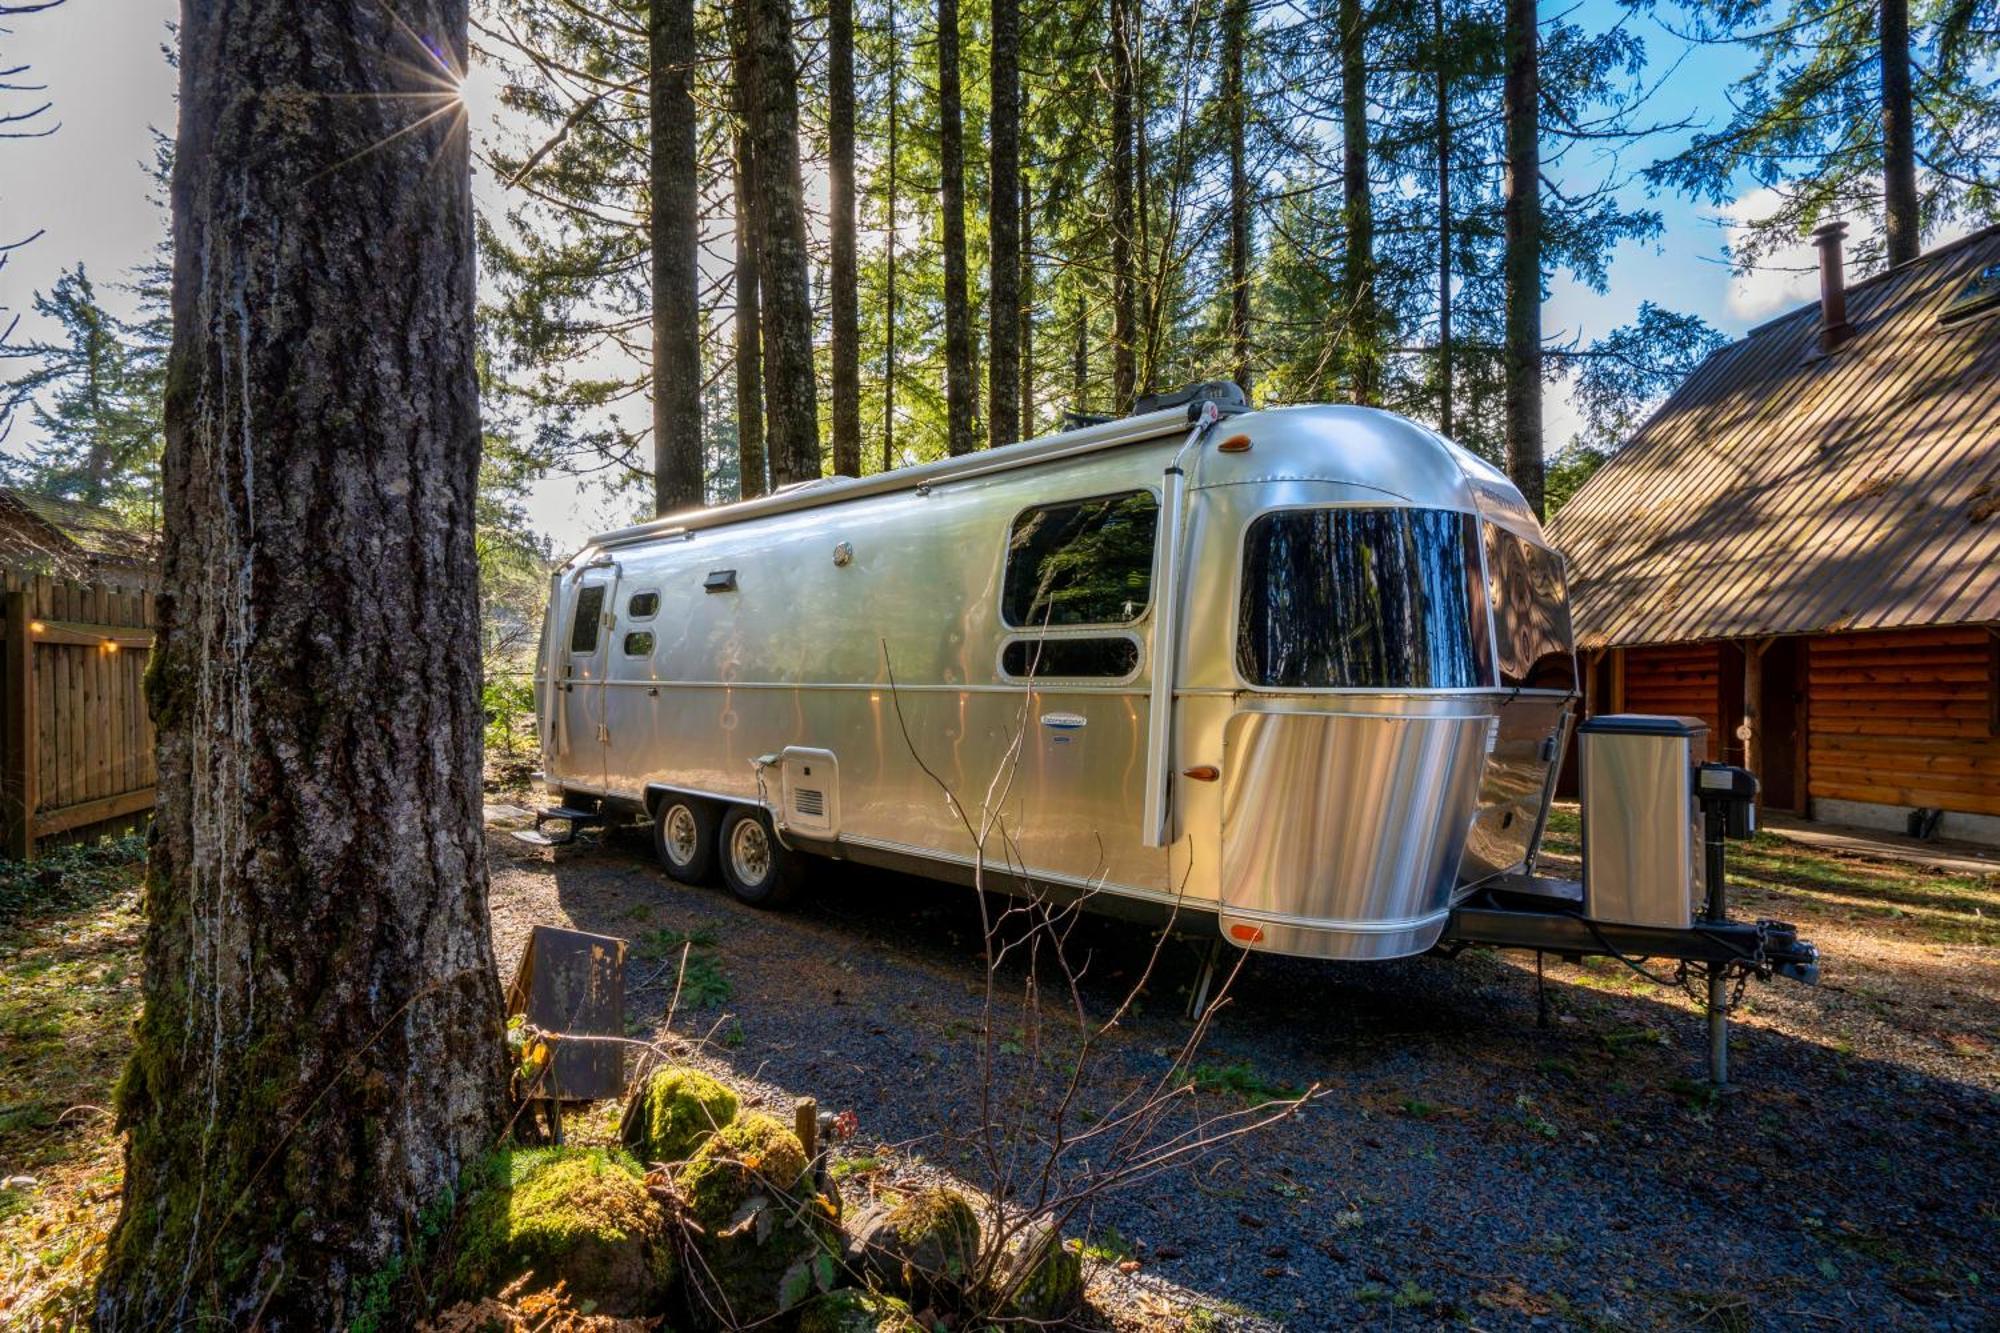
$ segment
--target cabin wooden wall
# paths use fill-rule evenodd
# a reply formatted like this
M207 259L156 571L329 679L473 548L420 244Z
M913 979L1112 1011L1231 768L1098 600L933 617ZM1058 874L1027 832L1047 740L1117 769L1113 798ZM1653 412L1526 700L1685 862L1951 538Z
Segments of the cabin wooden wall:
M154 731L144 698L144 677L153 637L155 595L147 590L0 573L0 598L6 612L0 624L0 736L0 853L18 859L30 859L38 842L90 834L143 817L154 806Z
M1817 636L1808 640L1808 789L1812 797L2000 816L2000 703L1995 699L2000 654L1992 628L1972 627Z
M1727 758L1729 746L1736 744L1730 734L1740 716L1740 704L1734 715L1722 695L1726 675L1724 653L1737 654L1734 646L1713 642L1635 647L1624 650L1622 712L1700 717L1709 727L1709 747L1705 759Z

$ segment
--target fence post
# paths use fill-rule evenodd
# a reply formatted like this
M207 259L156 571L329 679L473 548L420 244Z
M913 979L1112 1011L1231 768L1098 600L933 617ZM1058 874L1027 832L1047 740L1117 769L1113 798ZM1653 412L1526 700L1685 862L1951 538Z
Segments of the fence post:
M9 590L5 597L6 637L0 660L0 714L4 715L4 744L0 744L0 813L4 813L5 855L16 860L32 860L34 852L34 813L39 802L33 680L34 646L31 592L20 588Z

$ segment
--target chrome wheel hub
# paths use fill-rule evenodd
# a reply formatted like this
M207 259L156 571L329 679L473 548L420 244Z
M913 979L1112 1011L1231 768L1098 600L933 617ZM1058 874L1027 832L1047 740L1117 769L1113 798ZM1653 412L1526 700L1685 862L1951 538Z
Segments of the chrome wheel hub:
M687 806L676 804L668 811L664 825L664 843L670 858L678 865L688 864L697 852L699 833L694 815Z
M730 854L733 867L742 882L749 885L760 885L771 871L771 850L768 837L760 823L753 819L743 819L736 824L730 840Z

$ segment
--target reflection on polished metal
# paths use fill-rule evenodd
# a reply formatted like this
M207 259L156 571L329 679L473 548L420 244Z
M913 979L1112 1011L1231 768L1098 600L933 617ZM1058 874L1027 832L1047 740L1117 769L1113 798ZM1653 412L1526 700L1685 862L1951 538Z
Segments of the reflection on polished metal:
M1561 567L1520 496L1499 471L1430 431L1389 413L1353 407L1296 407L1232 415L1225 434L1254 446L1228 453L1193 435L1185 411L1163 411L877 477L846 479L607 534L554 577L537 685L545 773L551 787L649 811L663 791L766 809L782 841L805 851L886 863L926 859L942 873L1006 860L1038 880L1152 910L1183 906L1244 947L1322 957L1383 958L1424 951L1453 907L1482 881L1526 867L1534 850L1573 700ZM1398 511L1395 522L1362 525L1376 545L1308 608L1291 573L1242 588L1248 534L1267 514L1318 510ZM1282 687L1245 677L1239 651L1246 594L1266 640L1312 642L1316 655L1287 665ZM975 814L990 792L1008 841L977 849L931 773ZM1366 635L1367 652L1340 656L1340 678L1318 675L1330 635ZM637 596L653 642L623 632ZM1186 492L1174 505L1163 482L1178 457ZM1003 615L1005 597L1026 588L1029 615Z

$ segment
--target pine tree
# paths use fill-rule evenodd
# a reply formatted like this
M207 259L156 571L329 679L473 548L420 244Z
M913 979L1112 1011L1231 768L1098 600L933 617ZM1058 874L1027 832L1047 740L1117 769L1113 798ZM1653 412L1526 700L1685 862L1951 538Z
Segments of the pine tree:
M830 345L833 471L838 475L860 476L861 428L855 180L855 92L853 0L831 0L828 24L828 120L830 201L828 286L831 315Z
M1648 179L1722 206L1736 201L1745 177L1764 188L1768 208L1743 220L1734 262L1747 269L1828 219L1856 215L1881 219L1881 233L1861 236L1852 253L1861 270L1916 257L1924 235L1951 221L1977 226L2000 218L2000 124L2000 28L1982 0L1838 0L1688 0L1698 41L1742 43L1756 54L1756 64L1727 93L1732 113L1722 127L1698 135L1686 149L1647 168Z
M122 322L105 311L82 264L63 272L51 292L35 297L35 311L64 331L63 340L7 345L5 358L28 366L0 391L0 420L7 420L25 407L43 436L24 459L9 462L10 481L32 490L93 505L114 505L138 517L150 518L157 501L161 430L161 396L164 384L160 315L157 310L137 323Z
M698 287L699 206L693 82L696 58L694 0L649 0L649 100L651 161L649 239L652 253L653 449L654 512L664 514L703 503L702 442L699 434L701 377Z
M990 242L988 404L989 443L996 447L1022 438L1021 367L1022 178L1020 156L1019 0L993 0L989 64L991 158L989 208Z
M957 0L937 0L937 38L940 195L942 207L943 293L945 340L945 384L948 424L947 448L955 456L975 450L974 403L976 380L969 309L959 19Z

